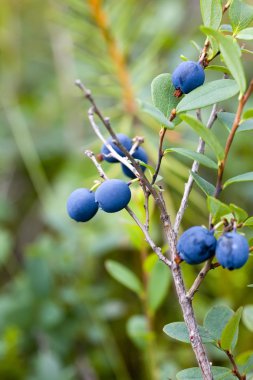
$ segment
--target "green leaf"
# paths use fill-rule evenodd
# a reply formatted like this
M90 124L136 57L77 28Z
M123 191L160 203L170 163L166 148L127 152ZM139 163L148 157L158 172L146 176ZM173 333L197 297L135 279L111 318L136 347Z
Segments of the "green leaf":
M169 152L174 152L189 158L198 162L204 166L209 167L207 168L217 169L218 165L214 161L207 157L203 154L191 151L187 149L181 148L170 148L165 150L164 154L171 153Z
M188 331L185 322L174 322L164 326L163 330L166 334L172 338L185 343L190 343L190 341ZM204 343L212 343L215 341L214 340L204 328L203 326L198 326L198 329L203 342Z
M248 40L252 40L253 38L253 28L251 27L252 28L248 28L244 29L238 33L236 37L237 39Z
M229 11L229 16L232 26L234 34L235 35L240 31L246 28L253 20L253 7L239 0L233 0L230 6Z
M243 312L242 319L244 324L249 330L253 332L253 305L246 305L243 310Z
M148 322L145 316L141 315L133 315L128 319L126 327L128 335L138 348L142 349L146 349L145 348L149 339L152 339L152 334L149 332L148 327Z
M250 119L253 118L253 109L249 109L245 111L242 116L242 120ZM252 121L252 125L253 127L253 123Z
M121 264L115 261L111 260L107 260L105 264L107 270L110 275L117 281L123 285L130 289L136 293L137 293L140 297L143 292L143 288L141 283L140 281L134 273L127 268Z
M239 371L242 373L248 374L249 372L253 370L253 351L246 351L236 357L236 363L237 363L239 367Z
M245 76L244 71L240 57L241 52L239 46L235 40L230 36L225 36L221 33L210 28L202 27L201 30L205 33L214 37L219 43L221 53L225 62L231 73L238 85L240 89L240 93L241 95L245 92L246 88L246 80Z
M171 74L167 73L164 73L154 78L151 84L151 93L152 99L154 106L162 112L167 120L170 115L172 110L175 109L180 100L180 99L174 96L175 89L172 82L171 78ZM180 121L180 119L176 118L173 120L173 124L178 124Z
M189 94L185 95L178 105L176 109L177 113L179 113L205 107L222 101L230 98L236 95L239 91L238 85L234 80L228 79L222 79L206 83L192 91Z
M161 261L157 261L151 272L148 284L147 293L148 305L151 312L153 313L157 310L164 300L166 296L170 282L171 278L170 270L169 272L167 265L166 267Z
M207 199L207 203L208 209L212 216L214 220L219 220L221 217L231 213L230 207L215 198L211 196L208 196Z
M140 106L143 112L144 112L150 115L151 116L158 122L163 126L169 129L174 129L174 124L169 121L164 115L161 111L152 105L148 103L143 101L139 101Z
M209 195L213 196L215 192L215 188L212 184L201 177L196 173L191 171L191 174L194 179L196 183L199 187L207 196Z
M222 5L220 0L200 0L201 15L202 15L203 22L205 26L209 26L215 29L218 29L221 21L222 19Z
M243 209L234 204L231 203L229 206L232 212L236 219L238 223L245 221L246 218L247 220L248 214L244 209Z
M224 189L228 186L234 183L241 182L249 182L253 181L253 172L248 172L231 178L224 183L223 188Z
M201 371L199 367L192 367L194 368L189 368L178 372L176 376L177 380L203 380L203 376ZM223 367L213 366L211 368L212 375L214 380L233 380L235 379L233 375L232 374L231 369Z
M242 315L243 308L241 306L234 314L230 319L224 328L222 332L220 341L220 345L223 350L231 351L235 346L237 342L237 338L240 320Z
M193 117L194 116L184 114L180 116L182 120L186 122L203 140L207 143L214 152L219 161L221 161L224 157L224 150L216 136L215 136L211 130L207 128L198 120Z
M244 223L244 226L253 226L253 217L248 218Z
M215 340L218 341L220 340L222 332L225 326L234 313L231 309L226 306L215 306L209 310L205 317L204 322L204 327Z
M237 114L225 112L219 112L217 115L218 120L222 122L227 129L229 133L231 129L236 115ZM236 132L236 133L253 130L253 121L244 121L246 122L241 122Z
M207 66L205 70L207 70L208 72L208 70L221 72L229 75L231 74L229 69L227 67L219 65L211 65Z

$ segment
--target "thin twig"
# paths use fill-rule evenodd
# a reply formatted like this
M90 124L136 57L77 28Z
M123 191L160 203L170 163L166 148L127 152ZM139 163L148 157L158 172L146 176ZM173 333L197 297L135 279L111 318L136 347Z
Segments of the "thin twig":
M244 107L253 91L253 81L252 79L247 90L244 95L240 98L237 110L233 124L225 145L225 154L224 158L220 163L218 170L218 174L216 186L215 195L213 195L217 198L222 190L222 181L225 167L227 160L228 155L234 138L236 132L240 124L241 117Z
M192 300L195 294L198 290L202 282L210 270L216 268L212 264L213 257L208 260L207 260L205 264L199 273L191 287L188 291L187 296Z
M154 175L153 176L151 184L153 185L155 182L159 172L161 165L162 160L164 153L163 148L163 144L164 138L166 134L166 130L167 131L165 127L163 127L160 131L159 137L159 141L158 156L157 164Z
M235 376L240 380L246 380L246 375L241 375L238 367L236 363L233 355L229 350L225 350L225 352L231 363L233 367L233 370L232 371Z
M87 157L91 159L92 163L93 162L97 169L99 174L102 179L107 180L108 178L106 174L103 170L101 166L96 159L96 158L93 152L89 150L85 150L85 152L84 152Z
M194 178L190 175L186 184L184 192L179 209L177 213L174 225L174 230L177 235L179 228L179 227L186 209L188 204L188 200L191 192L194 181ZM211 129L217 117L217 106L216 103L213 107L206 127L209 129ZM205 145L205 143L200 137L197 149L197 153L204 153ZM200 165L198 161L194 161L192 165L191 171L195 173L197 173Z

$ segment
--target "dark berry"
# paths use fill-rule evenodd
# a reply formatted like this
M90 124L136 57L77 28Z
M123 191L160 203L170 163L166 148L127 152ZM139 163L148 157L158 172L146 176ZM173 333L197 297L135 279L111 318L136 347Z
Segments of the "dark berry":
M123 134L118 134L116 135L120 143L124 146L127 151L131 151L130 150L132 146L132 140L127 136ZM103 155L104 160L108 161L106 162L115 163L119 161L113 157L105 157L111 153L107 148L105 145L103 145L101 150L101 154ZM113 143L113 138L111 137L107 139L107 143L111 145L114 150L121 156L125 156L123 153L115 143Z
M187 94L204 83L205 79L205 73L203 68L198 62L190 61L185 61L180 64L174 71L172 75L172 82L176 90L181 90L182 93Z
M212 231L210 231L200 226L194 226L185 231L181 236L178 241L177 250L181 259L185 261L189 264L198 264L210 258L215 254L216 240Z
M220 237L217 242L216 252L216 256L217 260L221 265L221 266L230 270L236 269L241 267L245 264L248 259L249 255L249 247L248 242L246 238L240 234L236 232L227 232Z
M103 182L95 192L95 198L99 205L105 212L112 213L119 211L126 207L129 202L131 198L131 192L129 188L128 184L121 180L117 179L110 179Z
M71 193L67 201L67 212L71 218L78 222L85 222L89 220L97 213L98 209L98 204L95 200L95 194L88 189L84 188L78 188Z
M132 157L145 163L146 165L148 162L148 156L146 152L142 147L138 147L134 153L133 152ZM126 166L122 164L121 165L122 169L125 175L133 179L136 178L135 174ZM147 169L146 168L144 165L141 165L141 168L143 172Z

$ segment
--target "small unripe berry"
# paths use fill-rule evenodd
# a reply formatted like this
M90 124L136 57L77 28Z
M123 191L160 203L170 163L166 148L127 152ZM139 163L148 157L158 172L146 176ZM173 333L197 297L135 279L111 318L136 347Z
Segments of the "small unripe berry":
M121 210L126 207L129 202L131 198L131 192L129 188L128 184L121 180L117 179L110 179L103 182L95 192L95 198L102 210L108 213L112 213L117 212Z
M142 147L138 147L134 153L133 152L132 157L145 163L146 165L148 162L148 156L146 152ZM122 164L121 163L122 170L125 175L133 179L136 178L135 174L126 166ZM144 165L141 165L141 168L143 172L147 169L146 168Z
M203 68L198 62L190 61L186 61L179 64L179 65L174 71L172 75L172 82L176 90L179 89L182 93L187 94L204 83L205 79L205 73Z
M71 193L67 201L67 212L71 218L78 222L85 222L89 220L97 213L98 209L98 204L95 200L95 194L88 189L84 188L78 188Z
M230 270L240 268L247 262L249 255L249 247L247 239L242 235L236 232L227 232L220 237L217 242L216 252L216 256L217 260L221 265L221 266Z
M124 146L127 151L131 151L130 150L132 146L132 141L129 137L121 133L116 135L120 143ZM112 163L116 163L119 161L113 157L105 157L111 153L107 148L105 145L103 145L101 150L101 154L102 154L105 161ZM111 145L114 150L121 156L124 157L125 155L115 143L113 143L113 138L111 137L107 139L107 143Z
M194 226L185 231L181 236L178 241L177 250L181 259L185 261L189 264L198 264L210 258L215 254L216 240L212 231L207 230L207 229L200 226Z

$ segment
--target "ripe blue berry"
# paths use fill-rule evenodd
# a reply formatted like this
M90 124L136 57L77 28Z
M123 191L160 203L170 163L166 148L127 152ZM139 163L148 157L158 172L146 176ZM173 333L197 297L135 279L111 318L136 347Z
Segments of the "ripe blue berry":
M228 268L230 270L236 269L241 267L245 264L248 259L249 255L249 246L246 238L238 233L236 232L227 232L220 237L217 242L216 255L217 260L224 268Z
M130 151L130 150L132 146L132 140L128 137L125 135L120 133L116 135L120 143L124 146L126 150ZM113 157L105 157L110 154L110 152L105 145L103 145L101 150L101 154L103 155L104 160L108 161L106 162L115 163L119 161ZM111 145L114 150L121 156L125 156L123 153L115 143L113 143L113 138L111 137L107 139L107 143Z
M187 94L204 83L205 79L205 75L203 67L197 62L191 61L186 61L179 64L179 65L174 71L172 75L172 82L175 88L176 89L180 89L182 93Z
M78 222L85 222L89 220L97 213L98 209L98 204L95 200L95 194L88 189L84 188L78 188L71 193L67 201L67 212L71 218Z
M128 184L121 180L117 179L110 179L103 182L95 192L95 198L99 205L105 212L109 213L113 213L121 210L126 207L129 202L131 198L131 192L129 188Z
M194 226L185 231L181 236L178 241L177 248L180 258L185 261L189 264L198 264L210 258L215 254L216 240L212 232L200 226Z
M146 152L142 147L138 147L134 153L133 153L132 157L141 161L142 161L147 164L148 162L148 157ZM136 178L135 174L127 167L125 165L121 164L122 169L125 175L133 179ZM146 167L143 165L141 165L141 168L143 172L145 171Z

